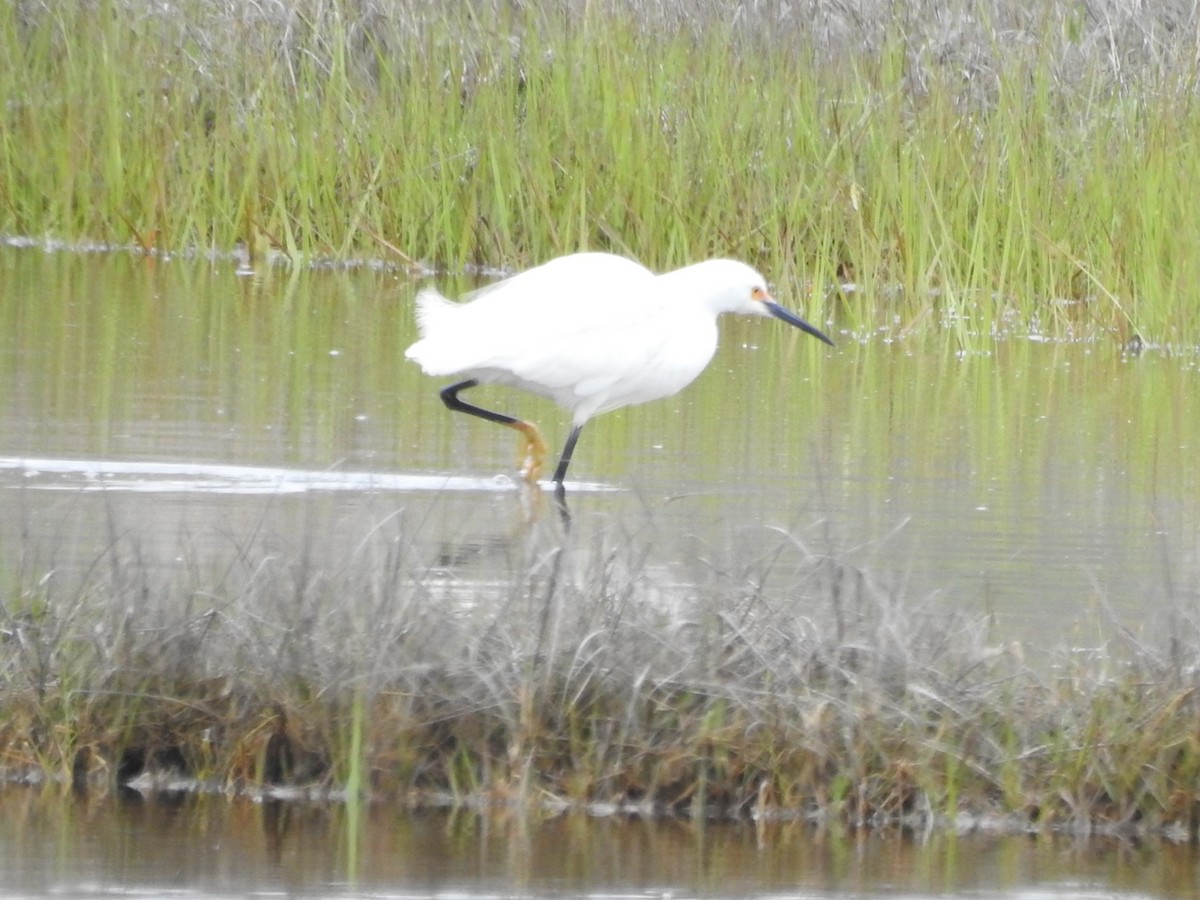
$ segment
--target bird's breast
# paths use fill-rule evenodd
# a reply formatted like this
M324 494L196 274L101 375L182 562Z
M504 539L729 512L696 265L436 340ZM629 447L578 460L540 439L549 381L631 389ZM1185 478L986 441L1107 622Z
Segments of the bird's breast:
M601 384L602 373L597 372L593 384L594 408L592 414L672 396L687 386L702 372L713 356L717 343L716 322L672 322L670 329L660 330L657 341L644 343L639 352L630 347L627 352L635 352L640 358L640 365L615 367L607 384Z

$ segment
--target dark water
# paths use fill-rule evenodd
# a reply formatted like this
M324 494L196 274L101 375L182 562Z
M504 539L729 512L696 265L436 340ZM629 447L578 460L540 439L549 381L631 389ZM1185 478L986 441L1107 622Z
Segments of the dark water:
M188 897L303 896L424 898L557 897L919 897L924 896L1065 898L1133 896L1191 896L1199 889L1194 848L1160 844L1141 846L1097 839L848 833L799 824L765 826L617 820L575 815L545 818L493 812L407 812L388 807L352 811L343 806L255 803L216 796L142 797L135 795L72 798L58 789L0 789L0 897L183 896Z

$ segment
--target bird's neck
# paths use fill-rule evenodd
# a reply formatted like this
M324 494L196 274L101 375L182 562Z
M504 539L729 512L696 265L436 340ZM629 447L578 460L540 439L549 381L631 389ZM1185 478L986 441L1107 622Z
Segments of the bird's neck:
M676 307L681 310L704 310L714 318L722 312L727 311L723 301L723 289L715 284L705 271L703 262L656 276L658 280L657 288L660 302Z

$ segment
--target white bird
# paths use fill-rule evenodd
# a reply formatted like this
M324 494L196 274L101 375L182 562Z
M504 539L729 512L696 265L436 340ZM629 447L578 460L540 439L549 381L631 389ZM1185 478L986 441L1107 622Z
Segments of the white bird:
M583 424L600 413L673 395L693 381L711 360L718 342L716 320L721 313L774 316L833 346L827 335L773 301L762 275L746 264L728 259L710 260L658 275L630 259L603 253L580 253L561 257L467 295L462 303L451 302L431 288L417 296L417 317L421 338L405 351L430 376L463 376L440 392L445 406L520 430L525 437L523 474L530 482L537 479L547 447L535 424L466 403L458 394L483 382L510 385L549 398L572 414L572 428L552 478L561 487Z

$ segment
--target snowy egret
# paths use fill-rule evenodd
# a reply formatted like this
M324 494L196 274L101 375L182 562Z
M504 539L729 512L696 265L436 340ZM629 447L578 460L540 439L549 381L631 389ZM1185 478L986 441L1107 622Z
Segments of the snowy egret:
M725 259L710 260L658 275L632 260L604 253L581 253L561 257L465 296L463 304L451 302L432 289L425 289L416 298L420 339L405 351L430 376L465 376L440 392L445 406L520 430L525 438L523 475L535 482L547 449L536 424L466 403L458 393L482 383L508 384L549 398L573 414L572 428L552 478L560 489L583 425L596 414L673 395L693 381L711 360L717 345L717 317L725 312L776 317L833 346L827 335L773 301L762 275L744 263Z

